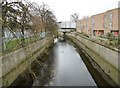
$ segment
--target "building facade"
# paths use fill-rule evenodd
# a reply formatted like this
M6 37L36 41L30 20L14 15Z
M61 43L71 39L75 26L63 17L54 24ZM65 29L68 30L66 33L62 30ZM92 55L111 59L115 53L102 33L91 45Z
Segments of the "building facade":
M116 8L116 9L109 10L103 13L97 14L90 17L88 17L78 20L76 25L77 32L78 32L82 33L81 32L85 34L97 36L106 35L109 33L111 33L115 36L118 36L119 32L118 23L118 16L120 13L120 8Z

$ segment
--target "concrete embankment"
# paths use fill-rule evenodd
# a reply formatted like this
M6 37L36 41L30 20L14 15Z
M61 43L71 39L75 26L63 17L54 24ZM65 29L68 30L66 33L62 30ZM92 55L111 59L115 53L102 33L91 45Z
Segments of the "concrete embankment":
M116 51L104 46L97 43L86 38L76 35L76 37L73 33L73 35L67 35L67 37L68 37L79 46L94 60L107 75L117 84L119 85L120 83L119 84L120 76L119 78L120 72L120 70L118 65L120 54L120 53Z
M2 58L2 65L1 64L0 66L2 66L2 76L1 75L0 79L2 79L2 86L9 86L22 72L23 74L23 70L24 72L26 68L30 66L33 61L39 56L40 56L40 54L44 52L45 53L47 53L48 46L49 47L51 46L53 42L53 38L46 38L41 40L40 40L29 45L27 47L21 48L15 51L5 55L1 57L0 58L1 60Z

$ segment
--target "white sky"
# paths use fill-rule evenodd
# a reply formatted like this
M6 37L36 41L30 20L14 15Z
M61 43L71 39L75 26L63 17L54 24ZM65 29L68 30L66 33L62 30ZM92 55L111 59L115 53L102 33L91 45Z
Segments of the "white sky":
M53 10L56 17L58 21L68 21L70 20L70 16L75 13L77 13L75 12L79 13L79 18L82 18L84 16L89 16L104 12L108 10L113 9L118 7L118 3L120 0L29 0L33 2L33 1L41 5L43 1L45 3Z

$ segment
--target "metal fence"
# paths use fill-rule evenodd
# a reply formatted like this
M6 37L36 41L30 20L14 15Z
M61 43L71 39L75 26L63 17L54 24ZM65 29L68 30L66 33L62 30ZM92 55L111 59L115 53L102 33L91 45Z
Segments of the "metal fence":
M2 46L3 50L2 51L3 54L9 53L18 49L22 47L24 47L32 43L45 38L46 36L47 38L47 33L44 32L38 33L35 35L27 33L24 34L24 40L23 38L22 40L23 37L22 37L20 32L10 32L8 28L7 32L5 29L3 33L4 33L4 37L2 37L2 44L3 42Z

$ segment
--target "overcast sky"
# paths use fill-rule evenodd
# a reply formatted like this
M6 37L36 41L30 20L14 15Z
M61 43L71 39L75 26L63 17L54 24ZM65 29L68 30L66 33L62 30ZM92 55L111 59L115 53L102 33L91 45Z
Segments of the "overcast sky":
M120 0L29 0L33 2L33 1L39 4L42 4L42 2L46 3L54 12L55 15L58 21L69 21L70 19L70 15L72 15L72 14L77 12L78 14L79 12L79 18L82 18L84 16L89 16L104 12L108 10L113 9L118 7L118 3Z

